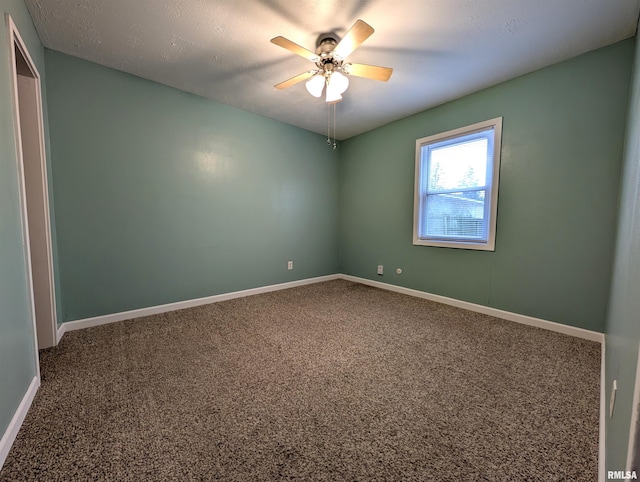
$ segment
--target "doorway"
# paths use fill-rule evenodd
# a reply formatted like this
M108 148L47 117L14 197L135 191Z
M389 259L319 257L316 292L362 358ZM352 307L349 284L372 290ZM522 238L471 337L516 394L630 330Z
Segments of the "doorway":
M43 117L40 76L12 19L7 14L7 26L10 33L10 42L14 103L14 124L18 162L24 238L32 307L38 350L57 345L57 332L50 219L47 172L45 159Z

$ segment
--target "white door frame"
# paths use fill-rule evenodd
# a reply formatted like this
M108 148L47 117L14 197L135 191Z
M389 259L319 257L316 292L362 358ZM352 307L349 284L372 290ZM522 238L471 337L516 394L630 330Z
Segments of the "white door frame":
M631 419L629 430L628 449L627 447L626 471L631 471L635 456L635 454L640 448L635 445L638 428L638 422L640 406L640 345L638 348L638 356L635 377L635 382L633 395Z
M40 75L10 15L6 14L6 21L9 34L9 41L13 94L13 109L15 140L18 163L19 185L22 214L22 222L29 294L33 322L36 363L39 378L38 348L57 345L57 328L51 230L47 171L44 138L43 115ZM18 60L25 62L30 75L22 77L33 79L31 91L35 98L29 100L33 102L36 112L37 135L36 157L39 157L40 182L30 185L31 189L39 190L40 201L36 207L41 220L41 234L44 238L43 242L46 247L41 255L46 259L44 273L47 279L37 280L39 284L43 283L47 286L37 294L34 285L33 266L27 200L27 183L25 175L24 152L22 142L18 76ZM39 312L47 316L36 317L36 299L40 300ZM16 49L22 58L18 59L16 55Z

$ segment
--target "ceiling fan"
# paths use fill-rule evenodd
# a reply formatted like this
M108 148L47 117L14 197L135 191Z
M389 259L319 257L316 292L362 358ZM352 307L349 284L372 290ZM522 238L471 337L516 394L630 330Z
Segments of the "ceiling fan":
M320 97L326 85L326 102L333 103L342 101L342 95L348 87L349 81L347 76L351 75L386 82L391 76L393 69L386 67L346 62L346 58L368 38L373 34L374 29L364 21L358 19L341 40L335 33L320 34L317 41L315 53L281 36L271 39L272 43L288 50L314 63L316 68L305 72L275 85L275 89L284 89L307 79L306 87L310 94L316 97Z

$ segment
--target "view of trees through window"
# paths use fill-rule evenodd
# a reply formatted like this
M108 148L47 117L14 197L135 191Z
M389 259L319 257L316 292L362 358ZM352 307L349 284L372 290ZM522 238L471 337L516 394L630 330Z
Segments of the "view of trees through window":
M484 229L485 203L487 182L488 138L475 138L469 139L459 139L457 143L446 142L425 147L428 151L428 171L426 205L426 235L448 237L481 239L485 237Z

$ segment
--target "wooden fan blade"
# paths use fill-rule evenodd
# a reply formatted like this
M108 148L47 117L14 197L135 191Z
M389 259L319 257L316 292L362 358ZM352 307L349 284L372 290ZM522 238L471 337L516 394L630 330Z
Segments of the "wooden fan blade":
M320 59L318 55L291 41L281 36L271 39L271 43L275 44L311 61L316 62Z
M338 44L334 50L334 55L340 59L345 59L369 37L374 33L374 29L364 21L358 19L347 33Z
M385 82L389 80L393 72L392 68L361 64L349 64L345 70L347 74Z
M300 74L296 76L282 82L273 86L277 89L281 90L289 87L305 80L311 77L316 74L316 71L308 71Z

